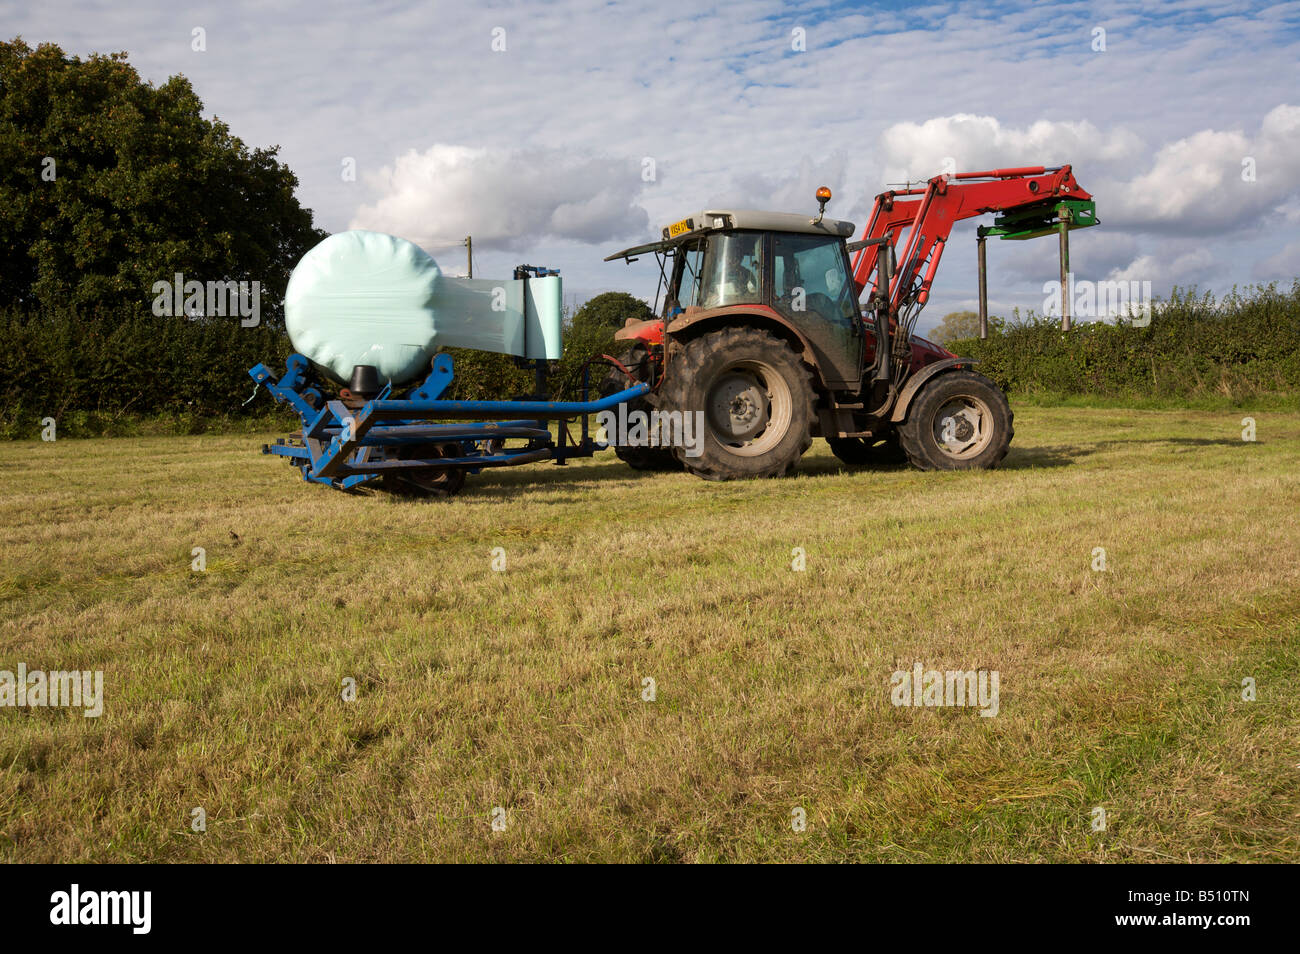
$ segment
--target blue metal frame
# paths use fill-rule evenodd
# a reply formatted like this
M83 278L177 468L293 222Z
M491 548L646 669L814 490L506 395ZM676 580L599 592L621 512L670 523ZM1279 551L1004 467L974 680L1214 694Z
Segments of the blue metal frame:
M311 382L309 360L298 353L288 357L286 373L277 381L266 365L257 364L248 373L279 402L290 405L301 417L300 445L282 441L262 447L264 453L286 458L298 467L305 480L348 490L388 473L430 471L459 468L475 473L486 467L513 466L547 459L563 465L570 458L588 457L609 445L589 438L587 415L609 410L648 391L650 386L643 383L594 401L453 401L440 399L455 377L451 355L437 354L426 379L400 399L391 398L391 383L359 409L351 410L339 400L328 400ZM401 448L432 443L458 445L458 454L425 459L399 457ZM561 425L557 444L544 421L568 419L581 416L581 440L575 444L568 441L566 428ZM525 446L508 449L495 443L513 439L525 439Z

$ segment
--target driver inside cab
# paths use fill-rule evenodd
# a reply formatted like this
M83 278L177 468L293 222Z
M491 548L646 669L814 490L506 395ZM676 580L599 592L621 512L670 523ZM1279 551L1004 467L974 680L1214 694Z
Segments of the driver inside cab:
M704 293L701 304L706 309L741 303L751 303L760 300L761 286L759 277L756 273L760 257L760 235L731 234L717 238L710 246L704 286ZM745 264L747 260L754 265L752 269Z

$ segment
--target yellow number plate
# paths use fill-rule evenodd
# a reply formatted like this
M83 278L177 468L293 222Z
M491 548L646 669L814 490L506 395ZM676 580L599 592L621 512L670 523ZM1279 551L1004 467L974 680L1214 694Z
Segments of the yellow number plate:
M670 226L668 230L670 239L691 231L690 219L682 220Z

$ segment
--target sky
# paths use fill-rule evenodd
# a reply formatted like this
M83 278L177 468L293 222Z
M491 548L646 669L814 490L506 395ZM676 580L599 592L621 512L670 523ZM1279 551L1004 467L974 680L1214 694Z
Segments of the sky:
M273 147L300 179L299 198L328 232L364 227L416 241L452 275L465 271L463 236L474 235L476 277L507 277L518 263L560 268L570 303L610 289L653 297L658 271L653 261L604 263L605 254L656 238L662 226L708 206L815 212L818 185L835 192L826 214L864 225L875 194L895 183L938 175L948 160L959 170L1072 163L1078 182L1096 198L1100 226L1071 234L1072 269L1079 280L1148 280L1159 297L1176 285L1224 293L1234 286L1300 277L1300 4L1205 0L970 4L744 2L713 6L698 2L336 2L23 1L0 0L0 24L6 37L58 44L71 55L125 51L142 76L156 84L184 73L206 106L251 147ZM989 299L994 314L1043 309L1044 283L1056 279L1056 242L989 242ZM956 227L919 328L976 303L975 221Z

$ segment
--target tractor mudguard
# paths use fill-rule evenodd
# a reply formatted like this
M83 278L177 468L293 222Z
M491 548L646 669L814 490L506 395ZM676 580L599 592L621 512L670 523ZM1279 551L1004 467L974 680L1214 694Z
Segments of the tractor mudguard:
M647 319L643 320L628 318L623 328L617 330L614 335L615 341L639 341L649 345L659 345L663 344L664 328L664 321L660 319Z
M980 363L975 359L956 357L937 361L924 366L911 375L899 394L890 418L891 422L899 422L905 419L910 404L923 385L939 373L961 367L970 367Z
M812 366L818 383L831 391L856 386L856 377L846 376L841 368L837 370L836 355L818 346L805 330L773 308L760 304L741 304L708 309L690 307L683 314L671 319L667 327L667 333L683 340L727 326L764 327L779 337L788 341L806 363Z

